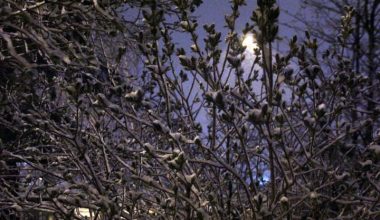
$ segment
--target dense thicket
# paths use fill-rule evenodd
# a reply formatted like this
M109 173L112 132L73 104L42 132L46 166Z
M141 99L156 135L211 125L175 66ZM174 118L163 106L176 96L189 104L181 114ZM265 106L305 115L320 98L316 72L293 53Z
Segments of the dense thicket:
M92 219L375 219L380 217L379 193L380 133L376 133L380 99L369 92L379 87L378 82L352 68L353 60L345 54L354 23L352 8L346 7L341 18L340 40L331 51L320 51L316 40L307 32L303 43L294 36L289 42L288 53L277 54L272 48L278 34L279 10L275 0L259 0L242 33L235 29L240 7L245 4L245 0L231 0L231 13L225 16L225 36L212 24L199 24L193 14L202 1L179 0L115 1L5 1L1 2L0 27L1 62L0 101L0 217L6 219L29 218L36 213L50 213L58 219L85 219L78 212L80 207L90 210ZM244 34L253 34L259 48L250 53L242 44ZM369 99L374 107L369 109L357 103ZM188 42L177 43L177 36L187 36Z

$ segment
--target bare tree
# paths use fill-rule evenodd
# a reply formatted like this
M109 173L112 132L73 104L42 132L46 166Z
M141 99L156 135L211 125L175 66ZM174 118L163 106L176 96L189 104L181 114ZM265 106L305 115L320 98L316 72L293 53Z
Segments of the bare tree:
M1 65L17 73L12 76L5 76L1 86L2 93L0 122L3 130L2 137L0 180L0 202L2 214L23 217L34 211L50 212L60 219L82 219L77 208L85 208L92 213L91 219L355 219L376 219L380 216L379 193L379 172L380 133L366 142L354 142L355 134L371 126L378 118L376 114L364 114L354 123L348 119L352 113L367 113L357 105L358 92L369 91L373 85L367 77L355 73L345 53L331 53L321 57L317 42L306 31L305 42L298 42L296 35L290 40L288 53L276 54L271 45L277 40L279 10L275 0L258 0L256 8L242 33L238 33L235 26L243 0L231 0L231 12L225 16L227 33L224 37L213 24L199 24L192 13L202 1L173 0L169 1L145 1L114 5L96 1L79 3L67 2L65 10L74 14L91 16L89 28L79 29L77 34L86 36L85 41L69 40L75 49L54 39L68 39L62 30L47 38L51 44L37 43L47 41L42 35L46 28L41 27L35 41L23 42L22 33L30 31L32 37L36 31L25 30L21 20L7 18L3 25L17 23L19 28L2 33L1 43L8 46L2 52L6 58ZM125 50L116 40L126 43L135 42L142 58L142 72L130 70L122 59ZM139 25L126 25L115 10L136 6L144 21ZM346 49L353 12L348 7L340 31L343 40L336 45L337 51ZM25 7L11 8L18 4L7 3L11 15L16 10L39 18L39 5L35 3ZM258 47L251 55L242 44L242 34L254 34ZM177 44L175 37L188 35L189 45ZM24 53L25 45L35 47L35 53ZM54 27L51 19L40 19L45 26ZM29 56L35 54L42 60L34 64ZM84 62L90 62L90 53L95 59L93 67ZM48 9L61 3L49 2ZM121 32L114 37L110 34L116 30ZM11 38L9 33L20 33ZM332 63L327 68L321 63ZM367 92L359 97L370 97Z

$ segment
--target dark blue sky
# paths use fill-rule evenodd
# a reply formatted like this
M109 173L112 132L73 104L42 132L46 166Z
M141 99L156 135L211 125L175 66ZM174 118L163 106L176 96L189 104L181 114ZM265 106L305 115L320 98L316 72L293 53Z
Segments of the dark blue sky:
M195 11L194 15L196 15L198 19L199 29L198 27L199 41L202 47L203 40L201 40L205 37L205 33L202 27L205 24L210 24L215 23L217 31L222 32L222 40L224 40L228 31L225 27L225 20L224 18L226 14L230 14L232 12L231 5L229 0L204 0L202 5ZM281 12L279 19L280 23L294 23L295 19L288 15L287 11L292 14L296 14L300 7L300 0L277 0L277 3L280 7ZM236 24L237 29L236 30L239 35L244 27L246 22L252 23L251 19L252 11L256 9L256 0L246 0L247 5L240 8L240 16ZM278 44L280 51L286 50L287 48L289 38L296 34L294 30L280 24L279 36L284 38L284 40ZM187 34L182 34L176 33L174 36L174 41L179 47L189 48L192 43L190 41L190 36ZM226 42L222 42L220 46L223 50Z
M225 25L224 20L224 16L231 13L230 2L229 0L204 0L204 2L195 14L199 16L199 24L211 23L215 23L219 32L224 30L223 26ZM291 18L285 11L295 14L299 10L300 2L302 0L277 0L277 4L279 5L281 10L280 17L280 22L287 23L294 23L294 19ZM251 21L249 19L252 14L252 12L256 7L256 0L247 0L247 5L242 7L240 11L240 17L237 23L237 30L241 31L247 21ZM279 35L283 37L290 37L294 35L294 31L280 24L280 31Z

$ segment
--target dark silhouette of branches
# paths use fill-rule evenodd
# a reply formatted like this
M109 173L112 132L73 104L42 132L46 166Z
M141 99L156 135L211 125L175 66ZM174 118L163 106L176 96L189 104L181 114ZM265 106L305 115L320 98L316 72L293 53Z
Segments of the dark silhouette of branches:
M231 12L225 16L227 35L223 35L213 24L199 24L193 13L203 1L172 0L164 1L6 1L1 4L0 43L1 47L0 116L0 217L7 219L27 219L42 213L60 219L356 219L375 219L379 217L379 177L380 133L373 132L369 137L357 138L362 131L377 129L379 100L370 93L379 84L364 74L358 74L353 66L354 60L344 52L353 33L351 24L355 18L352 8L347 7L340 21L340 39L335 46L335 52L320 51L317 41L307 31L303 43L296 36L291 39L287 53L279 54L271 47L277 41L279 10L275 0L259 0L242 34L235 27L241 5L245 4L244 0L231 0ZM250 53L242 43L244 34L253 34L259 47ZM188 35L189 45L179 44L176 37ZM373 109L360 105L364 100L373 102ZM361 116L352 120L353 113Z

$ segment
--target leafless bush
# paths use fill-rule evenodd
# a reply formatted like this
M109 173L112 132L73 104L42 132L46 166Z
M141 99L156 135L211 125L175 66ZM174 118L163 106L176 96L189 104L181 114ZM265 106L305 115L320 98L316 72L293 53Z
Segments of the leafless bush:
M374 97L377 108L369 111L356 106L357 94L374 88L367 78L355 73L343 53L326 54L322 59L334 61L332 66L323 66L317 42L306 33L306 40L299 43L296 36L290 40L288 54L278 54L271 48L277 37L279 9L273 0L261 0L242 34L253 33L259 47L250 57L242 43L241 35L234 27L244 0L231 0L231 13L225 16L228 35L224 36L211 24L198 24L192 13L201 1L147 1L113 4L93 0L80 2L35 2L24 4L14 1L6 1L2 7L1 40L2 70L0 120L1 125L0 212L3 216L21 217L36 211L51 213L60 219L82 219L76 213L80 207L91 210L93 219L327 219L376 219L379 215L379 175L380 133L368 139L357 138L357 133L378 121L378 98ZM141 25L121 19L117 9L136 6L145 20ZM143 70L129 68L126 57L136 44L143 61ZM188 35L192 42L188 45L176 45L174 37L177 32ZM351 13L347 10L346 22L342 22L342 32L350 25ZM363 115L359 121L348 120L352 112ZM203 40L199 34L202 27L206 33ZM345 49L343 41L339 48Z

